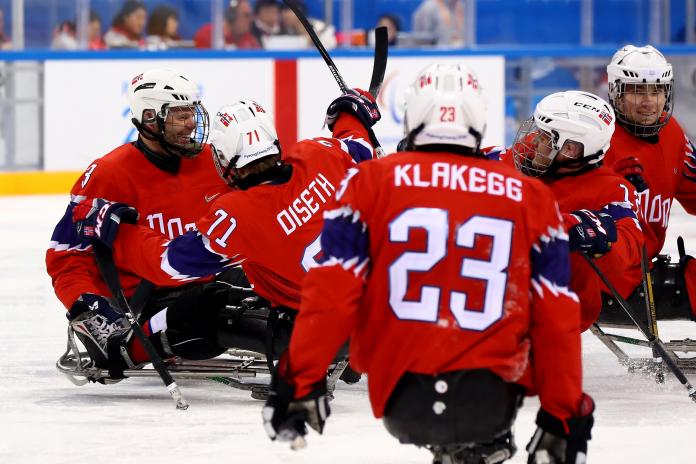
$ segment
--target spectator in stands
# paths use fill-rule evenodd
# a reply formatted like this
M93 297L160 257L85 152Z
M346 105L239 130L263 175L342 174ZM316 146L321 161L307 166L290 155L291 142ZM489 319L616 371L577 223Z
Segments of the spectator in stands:
M77 36L76 22L72 21L65 21L59 26L54 33L54 37L51 48L61 50L76 50L80 48ZM102 37L102 24L100 16L94 11L90 11L89 16L87 45L87 49L92 50L104 50L106 45Z
M247 1L243 0L235 1L233 0L225 13L225 19L223 23L223 33L225 46L229 48L250 49L261 48L260 44L251 32L251 25L253 20L251 7ZM194 43L196 48L211 48L212 44L212 25L209 23L202 26L196 33L194 37Z
M144 2L137 0L129 0L124 3L122 8L113 20L111 29L104 35L104 41L109 48L141 48L144 44L143 33L147 18L147 12Z
M4 13L2 9L0 9L0 49L4 50L8 50L12 48L12 43L10 38L5 34L4 27Z
M264 47L264 39L269 36L280 34L280 4L275 0L257 0L254 6L254 22L252 23L251 32L260 44Z
M397 45L398 38L398 34L401 29L401 23L398 17L394 15L386 13L382 15L377 22L376 27L384 26L387 28L388 36L388 42L391 47Z
M461 45L463 41L464 15L464 9L462 0L424 0L413 14L413 30L414 34L419 35L431 40L433 44L440 45Z
M159 5L151 12L146 31L146 41L145 39L146 48L150 50L163 50L174 46L178 46L181 42L181 38L178 32L179 22L179 13L173 8L167 5Z
M293 12L286 4L281 5L281 35L303 35L306 39L306 43L305 47L309 48L313 47L311 40L302 25ZM333 26L315 18L308 18L321 41L327 49L335 48L337 44L335 29ZM307 9L303 2L299 1L297 3L300 10L307 16Z

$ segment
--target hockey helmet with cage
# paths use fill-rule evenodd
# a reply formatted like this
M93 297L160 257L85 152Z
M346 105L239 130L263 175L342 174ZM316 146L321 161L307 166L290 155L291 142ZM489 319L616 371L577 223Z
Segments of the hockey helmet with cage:
M211 134L211 144L213 148L215 162L220 176L230 185L238 185L240 178L239 169L247 167L268 157L280 154L280 147L277 134L272 117L256 101L246 100L227 105L219 109L213 119ZM280 163L279 159L276 164Z
M471 152L478 152L486 126L486 115L487 105L476 75L464 65L433 64L421 71L416 79L406 92L405 99L404 132L406 137L400 144L400 150L407 149L422 148L426 146L448 150Z
M598 96L587 92L577 91L566 91L552 94L542 99L537 105L532 117L523 122L518 131L512 149L513 159L517 169L527 175L535 177L553 173L562 168L571 171L576 171L585 167L599 165L608 149L615 127L615 115L610 105ZM562 154L567 145L577 144L576 152L580 157L566 159Z
M148 139L157 141L165 152L171 155L192 158L201 152L208 138L209 130L209 117L200 100L200 93L197 85L176 70L163 68L146 71L132 78L128 90L128 98L132 116L131 120L142 136Z
M672 66L665 58L661 52L649 45L641 47L627 45L616 52L607 68L609 92L609 99L615 111L618 122L631 133L639 137L649 137L657 134L662 127L668 122L671 117L673 109L673 87L674 79ZM636 120L628 114L627 98L635 98L634 107L639 105L638 95L642 98L648 98L654 94L654 115L646 115L647 120L642 122ZM664 101L663 105L658 98L658 94L663 94Z

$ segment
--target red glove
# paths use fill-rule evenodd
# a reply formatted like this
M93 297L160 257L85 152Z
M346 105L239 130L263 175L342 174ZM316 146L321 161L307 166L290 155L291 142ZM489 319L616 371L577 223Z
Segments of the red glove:
M619 160L614 163L612 167L615 172L628 180L633 184L638 192L641 192L649 188L643 177L643 168L639 160L635 157L628 157Z

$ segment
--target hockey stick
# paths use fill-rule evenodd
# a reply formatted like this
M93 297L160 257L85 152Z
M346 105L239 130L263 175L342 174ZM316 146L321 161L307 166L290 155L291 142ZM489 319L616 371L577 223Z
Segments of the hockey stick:
M383 83L386 70L388 55L388 32L386 26L380 26L375 29L375 48L373 66L373 70L369 89L369 93L376 99L377 99Z
M169 372L162 359L142 330L132 309L123 293L111 251L107 246L95 241L92 245L96 261L103 278L110 290L119 308L127 319L136 336L142 344L146 351L154 368L162 380L171 396L176 403L177 409L186 410L189 406L183 397L178 386Z
M692 401L696 402L696 388L693 387L683 372L677 365L667 351L662 341L657 337L640 321L633 315L629 305L590 257L583 253L580 253L611 293L621 307L646 338L652 347L660 355L667 366L679 381L686 389Z
M337 83L342 93L346 94L350 92L349 88L346 84L335 63L322 43L308 19L304 14L295 0L283 0L283 3L288 6L298 19L304 28L316 48L324 60ZM382 66L386 71L386 62L388 51L388 40L386 32L386 27L382 27L385 32L376 33L376 49L372 80L370 87L379 90L382 82L378 82L379 70ZM384 157L384 152L372 129L367 127L368 134L378 158ZM382 70L380 81L383 80L384 74ZM377 94L370 92L376 100ZM380 59L378 63L378 56Z
M641 252L641 268L643 280L643 289L647 313L647 318L650 331L655 337L659 337L656 312L653 291L651 275L650 271L646 246L644 243ZM664 383L664 374L661 368L656 373L656 381L659 383ZM659 361L659 354L653 347L653 357L657 365L661 367L661 363Z

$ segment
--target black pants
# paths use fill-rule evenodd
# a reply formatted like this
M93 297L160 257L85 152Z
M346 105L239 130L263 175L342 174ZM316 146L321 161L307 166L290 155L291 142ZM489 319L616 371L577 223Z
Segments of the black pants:
M653 268L651 272L651 279L657 320L693 320L691 307L685 285L683 281L683 271L678 263L671 263L665 257L660 256L653 263ZM602 293L603 304L598 323L602 324L635 326L631 320L612 295ZM645 296L641 283L626 300L629 304L632 313L637 319L647 324L647 312Z
M411 373L404 374L393 391L387 404L383 421L388 431L401 442L423 446L442 446L467 443L490 443L510 430L522 401L524 390L521 386L503 381L500 377L485 369L446 372L435 376Z
M214 358L230 348L237 348L265 353L266 349L267 327L269 316L268 304L250 291L250 285L241 268L232 268L218 276L214 282L195 283L173 289L164 289L157 291L143 311L140 320L145 321L167 307L167 330L153 335L151 339L162 355L167 357L173 355L192 360ZM287 346L291 326L285 329L281 322L277 340L274 344L274 354L279 353Z

